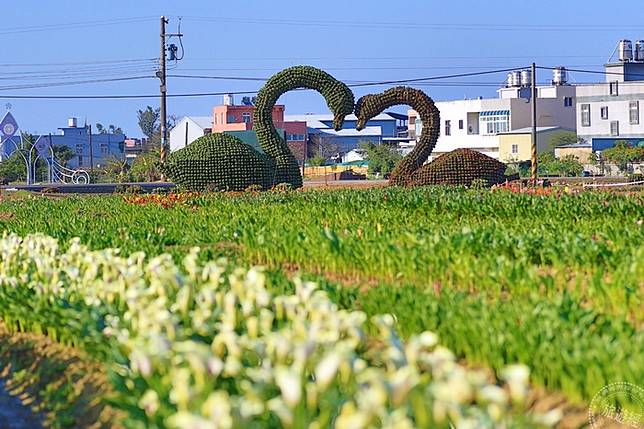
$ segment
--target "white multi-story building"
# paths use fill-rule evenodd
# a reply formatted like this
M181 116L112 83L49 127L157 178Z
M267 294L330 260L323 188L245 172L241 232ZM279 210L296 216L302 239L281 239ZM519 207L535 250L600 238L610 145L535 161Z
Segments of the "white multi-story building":
M472 99L436 102L441 118L440 137L430 159L459 148L467 148L479 151L494 158L504 158L500 154L507 153L518 155L527 152L518 145L530 144L530 138L527 142L524 138L513 141L512 131L524 129L531 126L530 83L531 76L523 72L523 81L528 85L521 85L521 77L508 75L508 86L498 90L499 97L492 99ZM576 118L575 86L567 85L565 78L557 77L550 86L537 86L537 127L544 128L558 127L565 130L575 130ZM422 131L422 124L418 115L413 109L408 112L411 135L418 137ZM499 146L508 144L511 149L506 151ZM521 161L514 156L512 159L500 159L504 161Z
M644 62L623 61L619 63L606 65L606 83L583 84L577 86L577 130L579 137L585 139L593 151L600 151L613 146L617 140L623 140L635 145L640 144L644 139L644 121L641 117L640 109L644 107Z

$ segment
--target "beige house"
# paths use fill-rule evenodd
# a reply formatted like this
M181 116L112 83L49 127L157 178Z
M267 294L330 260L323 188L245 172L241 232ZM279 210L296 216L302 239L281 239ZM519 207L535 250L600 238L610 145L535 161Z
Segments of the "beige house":
M514 162L527 161L531 160L532 140L532 128L527 127L498 134L499 152L499 160L507 163ZM537 154L552 149L552 138L562 132L570 132L571 130L556 126L550 127L537 127Z
M593 152L591 143L587 143L579 143L568 145L556 147L554 151L556 158L560 158L568 155L572 155L576 157L582 164L589 164Z

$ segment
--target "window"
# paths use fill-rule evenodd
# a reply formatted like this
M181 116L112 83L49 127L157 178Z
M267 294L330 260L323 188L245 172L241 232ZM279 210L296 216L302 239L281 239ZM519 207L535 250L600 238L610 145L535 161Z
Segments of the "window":
M617 96L618 94L618 81L614 81L609 83L609 91L610 95Z
M450 120L446 120L445 123L445 134L446 136L450 136L451 134L451 122Z
M246 112L242 113L242 121L245 123L250 123L251 121L251 114L249 112Z
M629 120L631 125L638 125L639 123L639 101L630 101L629 104Z
M589 126L591 125L590 112L591 114L590 104L582 104L581 107L581 125L584 126Z
M76 144L75 151L77 155L82 155L83 153L83 144Z
M101 143L100 146L100 153L104 155L109 153L109 147L107 143Z
M512 144L511 149L511 153L513 154L517 154L518 152L518 144Z
M232 114L228 114L227 117L227 123L235 123L235 116Z
M610 130L611 136L618 136L619 134L619 122L617 121L611 121L610 126Z
M304 141L305 139L305 135L303 134L287 134L287 141Z
M506 110L504 111L485 111L480 113L480 128L483 134L487 134L489 135L507 132L509 129L510 112Z
M600 113L601 119L605 119L604 120L608 119L608 106L602 106L600 109Z
M572 107L573 105L573 97L564 97L564 107Z
M459 120L458 126L459 128L459 130L463 130L464 128L464 122L463 120Z

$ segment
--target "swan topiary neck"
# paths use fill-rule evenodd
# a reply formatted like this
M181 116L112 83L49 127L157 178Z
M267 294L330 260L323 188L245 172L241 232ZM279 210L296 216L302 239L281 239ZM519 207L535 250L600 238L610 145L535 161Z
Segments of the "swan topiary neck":
M400 162L391 174L390 181L392 185L406 186L411 179L412 173L418 169L426 162L436 145L439 136L440 126L440 113L431 98L422 91L408 87L395 87L378 94L366 95L358 100L355 111L358 121L357 128L362 129L368 120L389 108L398 105L408 105L418 112L423 125L422 133L414 149L406 156Z
M345 115L351 114L353 110L354 98L353 94L347 86L322 70L309 66L294 66L279 72L270 78L259 92L256 99L253 126L256 132L262 150L276 161L276 168L274 184L289 183L295 188L302 187L302 179L297 161L287 144L277 131L273 122L272 115L273 108L281 95L289 91L302 88L317 90L325 99L328 106L334 115L334 128L341 129Z

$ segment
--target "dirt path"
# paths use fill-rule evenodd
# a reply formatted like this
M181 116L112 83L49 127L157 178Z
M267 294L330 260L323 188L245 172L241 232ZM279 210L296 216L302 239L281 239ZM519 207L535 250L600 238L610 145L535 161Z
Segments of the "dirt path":
M33 415L29 408L23 405L18 398L9 395L4 386L4 382L0 379L0 429L39 429L43 428L39 418Z

